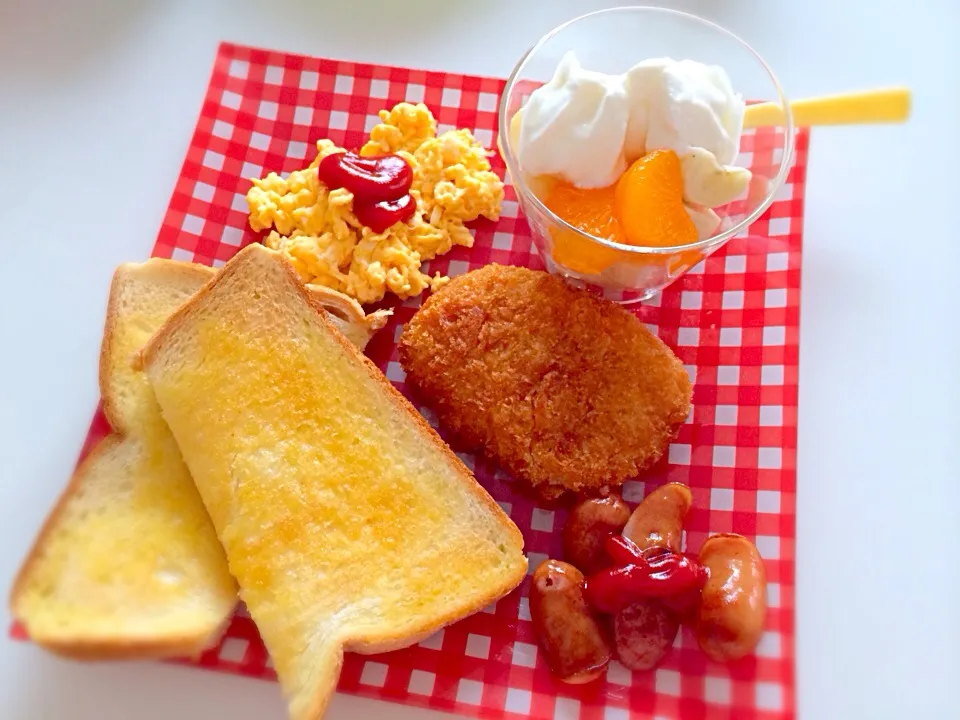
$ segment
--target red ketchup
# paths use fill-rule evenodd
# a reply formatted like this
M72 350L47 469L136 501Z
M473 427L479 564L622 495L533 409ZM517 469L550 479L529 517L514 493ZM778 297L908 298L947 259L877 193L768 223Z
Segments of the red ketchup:
M706 571L693 559L666 548L652 547L642 551L630 540L621 536L610 536L605 543L606 552L616 564L587 578L585 595L590 605L600 612L614 614L623 608L644 599L675 600L685 610L687 594L698 593L706 580Z
M364 157L350 151L325 156L318 166L318 176L320 181L329 188L345 188L354 195L353 208L359 221L377 233L381 233L394 224L409 219L416 210L416 204L409 193L413 178L412 168L403 158L395 154L370 157Z

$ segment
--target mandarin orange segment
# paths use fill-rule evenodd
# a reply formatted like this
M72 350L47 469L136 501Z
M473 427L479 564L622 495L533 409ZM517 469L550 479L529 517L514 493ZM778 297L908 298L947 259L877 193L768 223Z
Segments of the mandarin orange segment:
M624 252L604 246L582 237L572 231L559 228L552 228L553 247L552 256L553 260L567 269L583 275L595 275L599 274L617 262L622 262L627 260Z
M591 235L623 243L625 239L613 211L616 189L616 184L603 188L583 189L563 181L556 181L543 197L544 204L559 217L571 225ZM553 257L555 261L573 271L585 274L598 274L622 257L623 253L583 238L575 233L557 228L552 233L554 241Z
M699 240L696 227L684 208L682 203L683 181L679 157L673 150L656 150L636 160L625 172L616 184L614 206L614 212L627 243L638 246L651 247L665 247L689 244Z
M544 202L552 211L568 223L589 234L619 242L625 242L619 224L613 212L617 183L601 188L579 188L567 182L557 181L546 195Z

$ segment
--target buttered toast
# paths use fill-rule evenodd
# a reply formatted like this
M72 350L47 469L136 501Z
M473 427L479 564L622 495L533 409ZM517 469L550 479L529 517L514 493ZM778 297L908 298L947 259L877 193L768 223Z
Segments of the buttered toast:
M404 647L498 599L518 585L527 571L520 532L416 411L368 360L349 344L315 308L292 268L278 253L253 244L241 252L162 327L142 352L145 371L228 556L230 571L271 655L294 720L320 718L338 680L343 650L370 653Z
M42 530L15 583L10 608L35 642L60 654L74 657L111 659L192 654L216 642L236 603L237 591L212 525L142 372L135 371L130 360L156 329L213 275L210 269L177 262L152 260L141 265L120 265L112 281L100 361L100 381L104 412L114 432L99 443L78 468Z
M82 462L45 525L18 576L11 597L11 611L35 642L63 655L81 658L132 658L192 654L214 643L237 601L237 588L214 530L143 373L135 370L130 360L164 321L184 302L217 273L210 267L154 258L142 264L124 264L117 269L112 282L100 362L100 384L106 416L113 430ZM382 315L365 316L357 302L324 287L310 290L344 334L362 347L385 319Z

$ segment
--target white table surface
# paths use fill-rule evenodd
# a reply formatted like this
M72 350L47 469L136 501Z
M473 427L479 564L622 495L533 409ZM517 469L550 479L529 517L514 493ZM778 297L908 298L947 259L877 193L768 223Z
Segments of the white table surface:
M791 97L896 84L910 85L915 93L915 115L907 126L815 130L809 160L803 265L798 524L798 644L799 708L801 718L947 718L958 708L948 694L960 679L958 457L958 238L955 224L960 191L953 169L960 161L957 137L960 2L868 2L676 2L739 33L772 64ZM219 39L317 55L505 76L525 48L556 23L608 3L581 1L328 0L217 2L100 0L33 2L0 0L0 311L0 576L6 584L71 470L97 399L96 366L108 280L116 264L149 255L199 110ZM0 695L4 718L99 720L181 718L246 720L285 717L276 685L160 664L82 665L57 660L30 646L0 640ZM429 718L441 715L338 695L328 717Z

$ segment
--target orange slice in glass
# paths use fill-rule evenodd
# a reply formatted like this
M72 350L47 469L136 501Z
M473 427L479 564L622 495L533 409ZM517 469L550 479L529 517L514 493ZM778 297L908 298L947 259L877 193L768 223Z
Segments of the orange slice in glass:
M544 196L544 204L559 217L575 227L589 234L622 243L626 241L613 211L617 184L595 189L582 189L564 181L556 181ZM627 254L582 237L568 230L555 228L552 232L554 242L553 259L568 269L584 274L597 274Z
M566 222L588 234L628 245L657 248L686 245L698 241L696 226L684 208L682 200L683 180L679 157L671 150L659 150L648 154L634 162L615 184L603 188L583 189L564 181L554 181L542 195L545 205ZM639 255L607 247L570 231L557 228L552 231L554 260L568 269L584 274L598 274L618 261L636 266L664 265L669 275L673 275L672 264L689 267L702 257L698 251L683 252L673 256Z
M673 150L656 150L635 161L622 175L616 185L614 211L627 242L632 245L648 247L665 247L689 244L698 241L697 228L683 206L683 179L679 157Z

